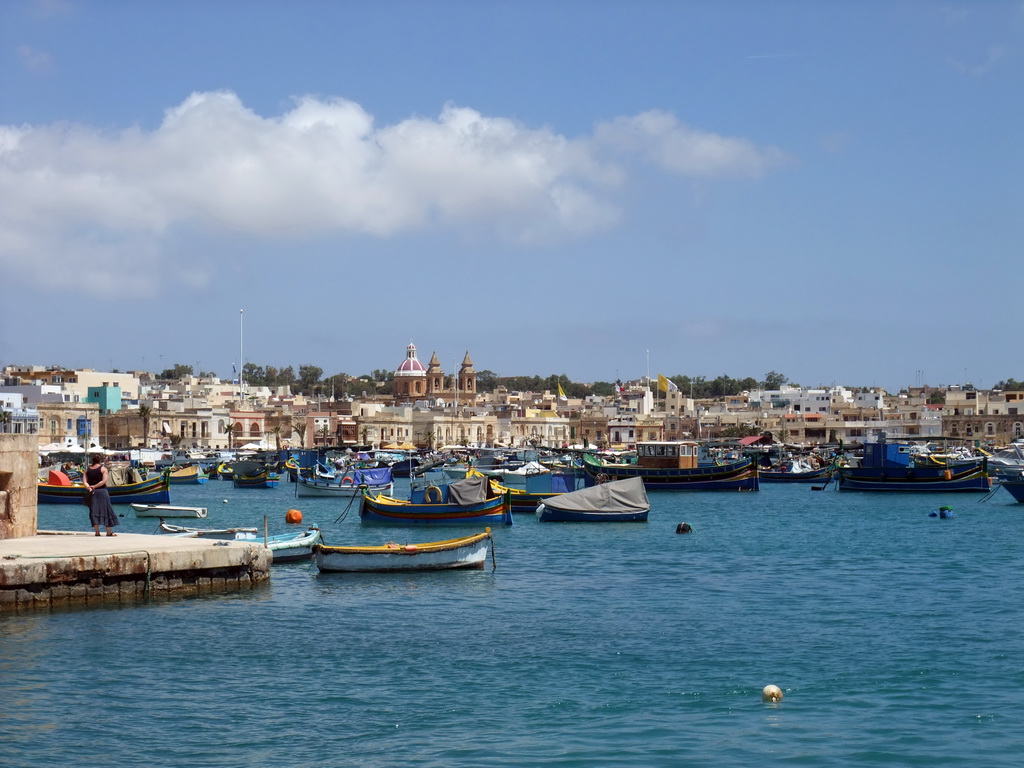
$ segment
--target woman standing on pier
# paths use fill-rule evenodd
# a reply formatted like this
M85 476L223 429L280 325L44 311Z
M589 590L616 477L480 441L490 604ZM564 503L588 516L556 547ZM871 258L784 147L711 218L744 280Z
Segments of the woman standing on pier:
M85 473L85 483L87 491L90 495L90 521L94 528L95 536L100 536L100 525L105 526L108 536L116 536L112 528L118 524L118 520L111 503L107 485L108 481L108 470L103 464L103 455L94 453L90 458L91 463Z

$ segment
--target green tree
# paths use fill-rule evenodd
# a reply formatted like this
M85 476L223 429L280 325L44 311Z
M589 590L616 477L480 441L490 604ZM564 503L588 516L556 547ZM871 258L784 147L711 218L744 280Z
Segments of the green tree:
M152 411L151 407L143 404L139 406L138 411L140 417L143 423L143 432L142 447L148 447L150 424L150 420L152 415ZM129 437L129 444L130 442L130 435Z
M305 448L306 424L305 419L299 418L293 418L290 424L291 434L295 434L298 435L300 443L300 447Z
M230 423L224 428L228 438L228 449L231 450L233 449L233 438L235 430L235 425Z
M788 381L786 376L773 370L766 373L762 385L765 389L772 390L778 390Z
M297 384L298 390L304 394L309 395L313 393L316 387L320 384L320 380L323 373L323 369L317 366L307 364L299 366L299 375Z
M158 379L176 381L189 376L193 376L193 370L192 366L183 364L176 364L173 368L167 369L158 374Z

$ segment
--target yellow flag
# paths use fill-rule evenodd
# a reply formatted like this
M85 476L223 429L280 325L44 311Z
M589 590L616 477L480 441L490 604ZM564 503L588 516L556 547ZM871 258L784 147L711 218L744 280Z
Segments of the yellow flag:
M659 373L658 376L658 389L663 392L668 392L669 388L669 383L668 379Z
M559 381L557 385L558 391L558 398L562 400L567 400L567 398Z

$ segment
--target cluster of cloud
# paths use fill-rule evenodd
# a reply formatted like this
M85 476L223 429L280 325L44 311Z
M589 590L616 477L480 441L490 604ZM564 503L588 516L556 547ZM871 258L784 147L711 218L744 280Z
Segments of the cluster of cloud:
M162 242L170 230L236 232L255 237L283 237L351 231L381 237L422 229L485 229L524 241L584 236L615 225L620 215L615 195L638 163L647 163L666 172L698 177L757 176L786 159L781 150L693 129L667 113L654 111L597 124L592 135L570 138L545 127L533 128L503 117L488 117L468 108L447 105L435 119L412 117L393 125L378 125L360 105L343 99L299 98L291 110L275 118L256 115L233 92L197 92L166 113L162 124L152 132L133 128L114 133L82 125L0 126L0 195L6 202L0 210L0 264L36 284L81 279L68 271L69 264L94 263L98 272L131 258L140 291L160 262ZM96 278L91 290L122 290L105 279Z

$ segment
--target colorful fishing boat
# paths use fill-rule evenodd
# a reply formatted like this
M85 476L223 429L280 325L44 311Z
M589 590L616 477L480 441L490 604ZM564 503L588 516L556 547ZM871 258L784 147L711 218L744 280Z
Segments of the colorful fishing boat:
M349 498L360 495L364 488L372 494L390 494L394 487L392 471L388 466L383 468L359 469L351 470L332 477L315 476L309 477L299 474L296 478L296 496L332 496Z
M839 467L838 472L838 490L880 491L988 492L991 488L992 480L988 473L985 459L949 466L936 466L932 462L922 465L914 460L914 446L908 443L890 442L883 437L876 442L865 444L863 458L857 466Z
M165 475L161 474L141 481L110 486L108 490L111 502L115 504L166 504L170 502L169 483ZM54 483L54 474L64 474L51 472L48 482L39 482L38 487L38 504L64 503L82 503L86 490L84 485Z
M231 468L234 487L247 489L262 488L276 488L279 484L280 479L278 474L270 470L266 465L255 462L235 462Z
M198 464L191 464L185 466L172 468L169 473L169 479L171 484L203 484L207 482L208 478L205 472L203 472Z
M220 540L229 540L264 543L272 555L272 563L276 564L310 559L315 549L321 541L321 531L317 525L311 525L308 529L265 536L261 534L254 528L210 529L192 528L161 523L160 532L184 538L208 538Z
M360 519L365 523L379 523L401 525L454 525L500 523L512 526L513 520L507 494L496 493L486 477L472 477L441 486L434 485L413 489L409 500L396 499L382 494L374 495L364 491L360 508Z
M638 476L621 480L607 482L550 498L537 505L536 514L539 522L647 522L650 506L646 492L644 480Z
M701 445L694 441L661 441L637 443L637 463L616 463L608 462L589 452L583 455L583 468L587 476L587 485L594 485L604 481L641 477L647 490L729 490L754 491L759 490L757 466L753 458L746 457L730 461L700 462Z
M458 569L484 569L489 549L493 557L493 545L490 527L483 532L470 536L440 541L402 545L394 542L378 546L319 546L315 553L317 567L323 572L401 572Z
M527 476L525 488L508 488L492 478L492 484L497 492L508 493L512 512L517 513L534 513L539 503L555 496L578 490L577 479L574 469L567 472L551 472Z

